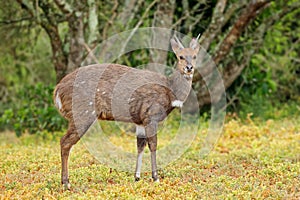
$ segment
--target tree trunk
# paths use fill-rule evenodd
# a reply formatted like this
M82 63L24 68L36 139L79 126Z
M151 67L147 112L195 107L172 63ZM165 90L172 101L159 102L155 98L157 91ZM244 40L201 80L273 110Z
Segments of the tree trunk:
M69 41L69 47L70 45L69 51L67 67L66 74L70 73L81 66L82 61L83 62L85 50L84 46L85 42L84 36L83 15L84 14L78 11L77 12L77 13L72 15L69 19L68 22L70 36Z
M173 22L173 18L175 5L175 1L173 0L161 0L158 5L155 13L152 25L154 27L169 28L171 28ZM150 63L157 63L159 64L149 65L150 70L164 74L165 65L166 65L167 56L168 52L163 50L155 49L150 49ZM167 49L169 45L170 37L170 31L163 32L161 30L159 33L155 32L153 32L153 37L151 42L149 43L155 47L161 47L165 49ZM154 43L159 43L160 44L156 44Z
M47 33L50 39L51 46L52 52L52 57L55 70L56 74L56 82L58 83L67 73L67 59L63 51L63 45L61 39L60 39L57 26L51 26L46 24L42 24L42 26Z

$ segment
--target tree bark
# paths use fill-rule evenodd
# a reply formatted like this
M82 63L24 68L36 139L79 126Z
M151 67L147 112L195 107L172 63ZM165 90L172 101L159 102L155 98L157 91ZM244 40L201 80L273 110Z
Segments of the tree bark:
M85 42L84 35L83 14L82 12L78 11L75 13L69 18L68 23L70 36L69 41L70 48L69 51L67 68L66 73L67 74L71 72L80 67L84 57L85 50L84 46Z
M259 13L270 1L266 0L266 1L260 0L262 1L252 1L244 10L222 42L218 49L213 57L213 60L216 65L213 64L207 65L200 69L200 76L193 78L200 82L200 86L198 94L199 105L203 105L210 104L212 100L210 97L211 95L204 85L203 87L204 81L198 79L202 77L205 79L209 79L210 75L215 69L215 68L229 53L241 34L243 33L246 28L250 23ZM222 73L223 74L223 78L225 89L227 89L240 74L245 67L248 62L244 61L241 65L236 64L233 60L230 65L225 68ZM218 88L212 87L212 93L222 95Z
M245 9L232 28L223 41L220 46L217 50L213 58L213 59L217 66L223 58L229 53L232 47L235 43L239 37L252 20L260 13L259 11L265 7L270 1L268 0L255 0L257 1L252 1Z
M56 82L58 83L67 73L67 58L64 53L63 49L63 45L59 35L58 28L57 26L50 26L52 25L42 23L41 25L44 29L48 35L50 40L52 52L52 57L55 70L56 74Z
M36 9L38 9L39 8L34 8L31 4L25 1L21 0L17 0L17 1L21 6L24 9L28 12L28 14L36 20L37 24L41 25L41 27L45 30L49 37L51 45L52 51L52 57L54 66L56 73L56 78L57 82L63 77L66 75L67 63L67 58L63 50L63 44L59 34L58 27L58 23L54 10L53 6L47 1L39 1L38 4L46 18L42 18L38 15L40 15Z
M175 1L173 0L163 0L158 3L157 8L155 12L152 26L155 27L167 28L171 28L173 22L173 18L175 5ZM155 71L164 74L164 67L166 64L168 52L163 50L155 49L150 49L150 63L159 63L160 65L155 64L153 65L149 65L149 70ZM161 47L165 49L168 49L170 39L170 31L162 32L160 31L159 33L153 32L153 36L152 41L150 41L151 45L155 47ZM160 44L155 44L158 43Z
M214 10L211 22L208 27L202 35L199 42L202 48L206 49L207 51L211 43L219 33L222 27L222 23L224 20L224 12L227 2L227 0L218 0Z

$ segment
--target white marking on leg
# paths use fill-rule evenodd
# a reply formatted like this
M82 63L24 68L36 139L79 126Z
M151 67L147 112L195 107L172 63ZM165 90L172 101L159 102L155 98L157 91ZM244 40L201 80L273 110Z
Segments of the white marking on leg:
M178 100L174 100L173 102L172 100L172 107L180 107L180 109L183 105L183 101Z
M147 136L146 135L145 131L145 127L143 126L136 125L136 136L143 137Z
M144 150L142 152L138 153L136 166L136 170L135 177L139 179L140 177L141 170L142 164L142 158ZM146 137L145 128L146 127L142 126L136 125L136 136L139 138L144 138Z
M55 100L56 106L58 107L59 111L62 107L61 98L60 100L59 92L57 92Z
M143 154L144 151L140 152L142 153L138 153L137 162L136 172L135 176L136 178L140 178L142 164L142 160Z

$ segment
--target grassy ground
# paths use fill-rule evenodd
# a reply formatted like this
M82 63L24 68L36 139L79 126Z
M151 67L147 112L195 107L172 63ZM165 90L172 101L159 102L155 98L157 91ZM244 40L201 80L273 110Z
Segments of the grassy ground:
M60 184L60 154L59 143L56 137L44 140L35 136L25 136L16 139L13 133L0 133L0 199L117 199L257 199L300 199L300 129L299 118L277 120L279 121L254 122L250 119L244 123L232 117L224 125L224 131L215 148L206 158L199 158L200 145L196 144L202 139L196 138L194 143L181 158L170 164L160 172L161 183L153 183L149 172L143 173L141 182L134 182L132 173L111 170L106 166L99 164L89 153L82 142L78 143L72 151L69 168L72 187L71 191L64 191ZM205 129L200 129L198 135L205 134ZM125 141L132 136L124 135ZM132 139L132 150L136 139Z

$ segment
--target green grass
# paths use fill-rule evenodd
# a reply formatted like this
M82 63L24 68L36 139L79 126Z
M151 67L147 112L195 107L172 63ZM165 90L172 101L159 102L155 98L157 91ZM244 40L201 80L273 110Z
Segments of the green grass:
M41 139L41 136L27 135L17 138L10 132L0 133L0 199L129 199L300 199L300 118L273 120L269 120L265 122L255 122L250 119L242 123L239 119L232 117L225 122L224 131L215 148L207 157L203 158L199 156L201 136L206 133L205 129L199 130L199 135L191 146L183 156L160 171L161 183L155 183L151 182L151 173L143 172L141 182L134 182L132 173L112 170L108 167L98 163L94 157L87 151L82 141L75 145L71 153L70 164L70 179L72 186L71 191L64 191L60 183L60 156L59 137L55 135L47 139ZM116 138L112 136L113 142L119 143L131 141L126 147L134 151L135 146L135 140L131 135L119 134L123 137ZM163 139L159 141L161 146L168 141L164 135L158 136Z

